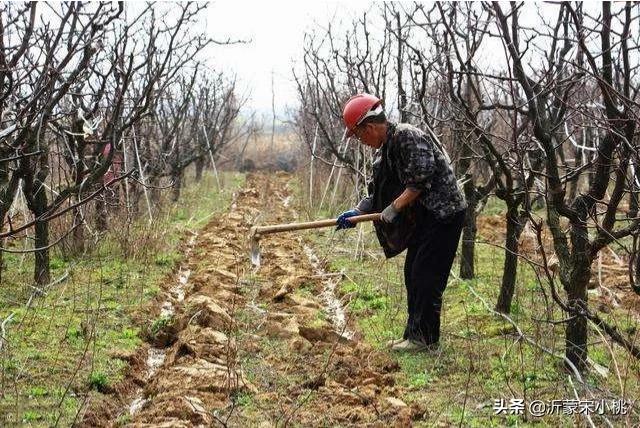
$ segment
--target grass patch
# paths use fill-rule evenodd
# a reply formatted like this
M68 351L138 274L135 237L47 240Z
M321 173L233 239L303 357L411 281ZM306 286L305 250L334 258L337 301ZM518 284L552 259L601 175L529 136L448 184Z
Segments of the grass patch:
M106 374L102 372L96 372L90 374L88 382L89 388L96 390L100 392L107 392L109 387L110 383Z
M185 188L179 201L174 204L165 199L170 195L162 195L164 211L153 213L153 222L149 224L144 197L140 203L141 219L128 223L115 217L110 219L111 229L94 244L87 244L87 254L73 258L55 246L51 255L51 279L64 278L42 294L32 296L31 282L33 266L32 255L6 254L0 290L0 321L13 314L10 322L6 323L7 338L0 356L0 426L24 423L37 426L70 426L87 394L108 393L122 378L127 363L112 356L112 351L133 350L142 343L141 332L148 326L134 324L133 317L140 306L159 293L161 281L182 261L179 244L190 236L187 231L202 228L214 213L228 207L233 191L242 184L242 175L225 173L222 178L225 182L224 191L218 192L213 176L205 175L201 183L193 183Z
M493 245L479 243L476 247L476 280L460 281L452 275L445 293L442 315L442 350L438 353L392 355L401 367L396 381L406 392L402 399L426 410L418 425L427 426L454 425L475 426L573 426L576 418L559 412L539 418L520 415L496 415L493 406L494 400L517 398L548 401L576 398L560 360L520 340L511 324L492 314L482 301L474 296L472 289L492 308L498 298L503 262L503 249ZM385 353L384 342L401 336L406 322L406 297L403 278L404 254L385 261L371 225L361 225L364 229L363 235L364 249L356 260L354 249L357 239L357 229L345 231L326 231L310 234L320 258L330 260L332 270L345 272L347 277L340 285L340 293L349 296L349 312L368 342ZM543 290L532 268L520 259L516 290L510 316L527 336L561 356L564 351L564 325L539 322L547 313ZM621 397L620 385L614 372L613 358L618 362L622 378L628 377L625 387L625 397L630 398L639 395L638 364L616 346L613 356L595 331L591 329L589 355L594 361L610 369L610 375L605 379L591 372L586 378L597 398ZM614 310L611 315L621 330L634 331L634 325L623 313ZM488 206L489 215L502 214L501 200L491 200ZM562 312L551 302L551 317L555 320L564 318ZM609 414L609 419L615 424L623 420ZM592 414L595 424L603 423L602 418ZM590 398L586 392L578 387L582 399ZM453 272L458 272L458 265L454 264Z

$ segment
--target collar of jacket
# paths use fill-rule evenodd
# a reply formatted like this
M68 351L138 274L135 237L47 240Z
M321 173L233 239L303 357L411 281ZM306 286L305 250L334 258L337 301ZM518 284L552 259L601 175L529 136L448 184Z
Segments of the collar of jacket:
M392 140L394 133L395 135L397 124L394 122L387 121L387 128L386 139L383 145L385 145L389 143Z

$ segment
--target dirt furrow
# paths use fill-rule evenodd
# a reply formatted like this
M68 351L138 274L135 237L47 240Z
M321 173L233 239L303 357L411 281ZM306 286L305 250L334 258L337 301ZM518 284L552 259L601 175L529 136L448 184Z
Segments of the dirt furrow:
M154 346L166 346L166 357L162 365L144 387L144 403L134 415L129 426L209 426L216 423L212 410L228 407L231 394L254 391L238 364L236 338L238 327L235 314L239 307L244 307L246 300L241 291L241 279L247 266L246 230L256 212L251 207L257 199L257 193L251 189L240 192L230 211L219 216L207 225L198 240L198 244L192 255L188 255L188 270L192 273L182 281L180 290L173 289L168 292L174 296L171 315L153 334ZM160 319L165 319L167 314L165 310Z
M256 392L247 397L243 395L219 414L222 421L233 426L271 426L300 425L306 426L369 425L385 426L394 423L405 426L423 411L408 406L399 399L403 391L395 385L395 374L399 365L386 354L376 351L360 340L355 324L344 311L336 287L339 276L326 272L324 264L314 252L312 245L304 240L304 234L283 233L266 236L261 241L262 265L256 276L247 279L244 292L261 312L249 309L241 313L243 321L242 333L238 335L238 356ZM290 207L294 196L289 188L290 177L279 175L266 181L252 179L248 183L260 192L269 194L258 207L264 215L261 223L291 222L295 212Z
M157 301L156 320L149 328L150 353L162 356L160 366L152 370L141 362L131 374L139 387L128 395L128 408L111 415L114 419L128 412L128 427L240 426L325 425L387 425L392 422L406 426L422 410L408 406L399 399L403 391L395 385L396 362L357 339L361 336L343 308L336 290L339 277L325 271L324 265L304 238L293 234L277 234L262 238L262 266L258 272L250 271L248 233L251 225L292 221L290 176L250 175L231 209L210 222L199 235L192 251L185 250L186 261L180 269L178 285L168 286Z

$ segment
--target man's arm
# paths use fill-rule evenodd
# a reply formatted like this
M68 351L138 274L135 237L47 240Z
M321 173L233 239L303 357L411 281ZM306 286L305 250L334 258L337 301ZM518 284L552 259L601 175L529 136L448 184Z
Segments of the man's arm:
M418 197L422 191L420 189L410 188L406 188L401 195L400 195L393 201L393 205L395 209L399 211L403 211L406 207L411 205Z
M399 196L388 206L382 211L381 215L381 219L383 222L390 223L396 219L400 212L404 210L407 206L411 205L420 194L421 190L413 188L407 187L400 196Z

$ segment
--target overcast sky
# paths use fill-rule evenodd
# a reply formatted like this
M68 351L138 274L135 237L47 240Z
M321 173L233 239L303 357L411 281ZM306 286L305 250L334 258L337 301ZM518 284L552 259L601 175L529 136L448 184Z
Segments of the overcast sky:
M379 10L381 2L365 1L309 1L273 0L256 2L244 0L220 0L209 4L205 24L209 35L216 40L243 39L248 43L228 46L215 46L208 50L210 66L229 74L236 74L242 90L251 97L244 112L254 110L270 118L272 91L272 74L275 88L275 108L278 116L283 119L287 108L298 104L291 70L295 63L301 61L303 50L303 38L305 31L317 28L326 28L329 21L337 31L341 24L351 24L353 18L368 10ZM543 4L527 3L521 10L521 24L535 28L541 17L552 23L559 10L557 4L547 3ZM485 40L485 47L476 59L479 64L493 70L506 66L506 59L501 42L497 39ZM387 106L393 101L387 100Z
M236 74L242 84L251 94L249 107L263 113L271 114L271 81L272 71L274 78L276 110L281 116L287 106L293 106L296 101L295 85L292 80L291 69L294 60L299 60L302 56L304 31L317 24L324 26L330 21L334 23L347 18L372 7L372 3L368 1L337 2L333 1L264 1L258 2L221 0L213 3L208 7L207 29L211 37L220 40L228 37L251 40L249 44L224 47L214 47L211 52L214 67Z

